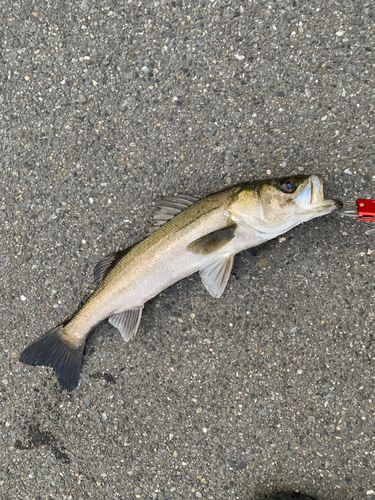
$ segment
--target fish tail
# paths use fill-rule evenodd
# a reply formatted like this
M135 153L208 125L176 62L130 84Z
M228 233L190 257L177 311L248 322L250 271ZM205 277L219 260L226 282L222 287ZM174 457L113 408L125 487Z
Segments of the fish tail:
M62 385L69 391L74 390L77 386L79 381L85 340L74 343L70 341L66 333L64 325L60 325L45 334L26 348L20 356L20 361L30 365L41 365L50 366L54 368Z

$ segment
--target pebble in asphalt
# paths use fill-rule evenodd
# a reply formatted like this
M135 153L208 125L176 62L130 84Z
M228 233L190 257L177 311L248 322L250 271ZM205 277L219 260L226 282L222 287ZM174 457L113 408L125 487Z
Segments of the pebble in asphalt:
M205 195L246 179L318 172L325 178L326 195L346 199L374 195L374 116L375 66L374 7L373 2L268 1L101 1L3 2L0 107L1 141L0 227L1 327L0 381L1 401L0 489L3 499L252 499L282 490L302 492L322 500L374 499L374 358L374 237L364 236L365 224L333 215L300 226L260 251L259 256L239 255L225 295L219 300L211 298L195 275L166 290L146 306L138 336L127 345L107 322L97 327L87 344L80 386L70 394L61 388L51 368L20 365L18 355L30 341L71 315L93 289L92 267L104 255L143 239L152 220L152 199L178 193Z

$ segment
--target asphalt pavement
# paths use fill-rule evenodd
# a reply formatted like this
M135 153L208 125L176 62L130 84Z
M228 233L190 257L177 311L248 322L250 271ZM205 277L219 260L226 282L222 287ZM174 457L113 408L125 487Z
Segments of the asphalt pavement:
M375 391L374 294L375 237L364 234L372 225L333 214L301 225L260 250L259 255L239 254L224 296L212 299L195 275L169 288L146 305L138 335L126 345L118 332L106 322L95 328L86 346L80 385L71 394L61 387L52 368L21 365L18 354L32 341L73 314L93 289L93 265L110 252L130 246L146 236L154 214L153 200L178 193L203 196L241 181L300 173L321 173L327 196L346 200L375 195L374 142L375 52L374 3L362 1L272 0L78 1L1 1L0 18L0 280L0 388L1 394L0 499L249 500L280 491L299 491L320 500L375 499L374 430Z

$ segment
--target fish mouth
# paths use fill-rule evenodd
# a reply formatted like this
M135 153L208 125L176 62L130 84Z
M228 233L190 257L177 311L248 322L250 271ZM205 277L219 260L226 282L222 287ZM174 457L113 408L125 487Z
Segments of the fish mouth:
M324 199L323 186L323 178L319 175L314 174L310 176L306 185L300 193L292 200L299 208L304 213L318 213L322 215L330 213L338 209L342 208L343 205L341 201L334 199Z

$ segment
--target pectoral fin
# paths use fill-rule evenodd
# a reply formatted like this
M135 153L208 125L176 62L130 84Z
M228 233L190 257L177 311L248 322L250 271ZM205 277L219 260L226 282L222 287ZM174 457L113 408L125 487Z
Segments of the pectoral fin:
M126 343L136 334L140 323L143 307L143 306L137 308L125 311L111 316L108 321L113 326L119 330Z
M199 274L200 274L203 284L208 291L213 297L218 298L222 295L228 281L233 265L234 255L230 254L221 257L206 267L200 270Z
M187 250L193 253L198 254L206 255L214 252L218 250L224 246L232 240L235 236L235 231L238 225L234 224L230 226L216 231L215 231L204 236L194 241L187 246Z

